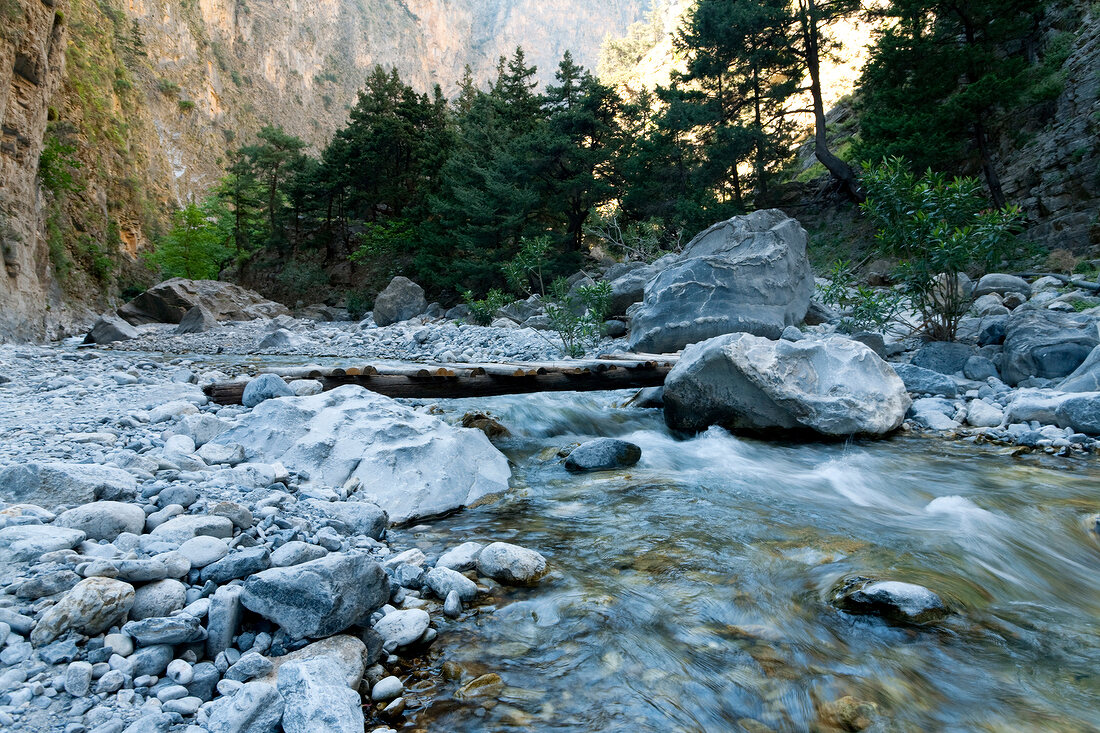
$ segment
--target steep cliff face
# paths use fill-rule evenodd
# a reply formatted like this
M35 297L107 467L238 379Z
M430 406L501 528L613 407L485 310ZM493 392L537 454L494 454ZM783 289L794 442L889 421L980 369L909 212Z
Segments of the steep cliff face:
M220 178L226 152L248 140L262 124L277 124L319 148L343 122L360 86L376 64L395 68L414 86L428 92L435 83L451 92L468 63L479 81L491 79L498 59L522 44L544 81L551 80L558 60L568 48L582 64L593 67L604 36L619 34L644 15L652 0L555 0L285 0L0 0L0 110L4 138L0 151L0 217L4 270L0 279L0 340L56 337L83 327L94 312L114 304L122 293L143 286L151 275L141 265L140 254L165 226L171 210L204 193ZM44 148L49 172L38 171Z
M1051 249L1067 249L1079 254L1095 256L1100 245L1100 5L1082 2L1067 4L1059 13L1052 10L1044 40L1045 44L1062 43L1067 46L1066 58L1060 69L1061 91L1040 113L1029 118L1012 120L1010 129L1003 132L999 163L1004 167L1003 183L1006 196L1024 209L1029 221L1027 237Z

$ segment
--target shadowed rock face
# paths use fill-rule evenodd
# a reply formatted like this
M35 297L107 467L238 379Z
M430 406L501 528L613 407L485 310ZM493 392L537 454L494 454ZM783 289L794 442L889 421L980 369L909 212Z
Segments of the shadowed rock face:
M813 288L813 276L806 253L807 235L797 221L774 209L759 211L716 224L696 237L685 249L682 255L646 284L643 304L633 315L630 348L637 351L660 353L679 350L687 345L725 334L742 332L777 339L785 327L798 324L806 316Z
M285 306L268 300L254 292L230 283L207 280L190 280L182 278L174 278L158 284L118 309L119 316L131 324L136 325L151 323L181 323L185 315L197 306L201 306L216 320L251 320L262 317L271 318L290 313Z
M674 429L697 432L716 424L731 430L765 433L811 431L830 436L887 434L900 426L911 403L903 383L894 371L864 344L840 337L793 342L773 341L748 334L729 334L688 348L666 380L664 395L666 422Z

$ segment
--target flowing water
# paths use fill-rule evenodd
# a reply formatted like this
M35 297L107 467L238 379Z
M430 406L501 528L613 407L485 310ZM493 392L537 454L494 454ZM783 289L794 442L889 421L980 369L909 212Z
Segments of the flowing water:
M542 551L554 570L536 589L497 589L485 605L450 623L441 616L437 660L460 664L465 680L491 671L507 685L498 699L467 703L454 698L460 682L420 683L433 700L410 715L406 727L445 731L796 731L850 729L893 731L1100 731L1100 546L1084 520L1100 509L1095 460L1017 459L989 447L916 438L842 444L782 444L740 439L717 429L684 441L667 432L658 411L620 408L624 393L538 395L443 403L454 420L470 409L489 410L514 433L501 447L515 464L516 490L508 498L433 523L393 532L397 547L416 546L436 555L461 540L509 541ZM853 574L920 583L940 593L956 613L933 627L905 628L838 612L827 602L836 581ZM596 436L623 437L643 447L642 462L631 469L577 476L567 474L555 453L560 447Z

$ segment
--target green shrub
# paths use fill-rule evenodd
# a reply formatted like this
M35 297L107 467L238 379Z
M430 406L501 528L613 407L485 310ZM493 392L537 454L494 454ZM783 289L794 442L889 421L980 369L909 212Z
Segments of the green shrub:
M180 85L167 79L160 79L157 83L157 90L161 93L168 96L177 95L180 93Z
M354 291L348 291L345 298L346 308L351 318L355 320L360 320L370 311L373 305L373 301L365 291L356 290Z
M159 243L149 259L167 277L183 277L191 279L216 279L223 265L232 256L220 236L216 226L198 205L190 203L174 214L172 229Z
M82 163L75 158L76 146L64 143L58 136L51 134L45 138L45 145L39 161L39 178L43 186L56 195L64 193L81 191L84 187L76 180L75 172L82 168Z
M902 159L893 158L866 169L863 182L868 197L861 207L876 228L876 240L883 253L900 259L899 276L905 292L921 317L920 329L933 340L952 341L956 338L958 322L969 307L969 300L962 291L959 275L992 265L1012 253L1023 217L1018 207L992 208L983 196L981 183L976 178L955 178L949 181L945 175L928 170L921 178L914 174Z
M286 265L277 277L278 282L292 294L301 297L311 303L322 300L318 293L326 288L329 282L329 276L326 270L319 264L311 262L292 261Z
M594 346L599 342L610 307L611 299L611 286L609 282L603 281L571 290L567 280L561 277L552 284L546 310L552 328L562 342L563 354L577 358L583 357L588 347Z
M462 293L463 300L471 311L470 319L474 325L487 326L491 324L496 312L510 302L509 297L502 291L498 289L491 289L483 299L475 299L474 294L468 290Z
M194 110L196 106L195 102L188 100L178 100L178 106L180 113L186 113L190 112Z
M837 260L827 275L829 283L818 288L822 303L843 312L839 329L850 334L862 331L885 332L902 307L902 297L892 290L876 290L858 282L849 262L842 260Z
M502 270L509 285L517 294L530 295L536 292L541 295L545 295L544 270L547 265L547 257L552 248L552 241L548 236L532 238L522 238L520 250L514 258L503 265Z

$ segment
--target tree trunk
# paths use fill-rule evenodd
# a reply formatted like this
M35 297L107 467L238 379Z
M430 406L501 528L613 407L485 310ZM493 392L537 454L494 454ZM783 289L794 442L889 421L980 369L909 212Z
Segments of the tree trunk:
M756 169L758 193L758 197L761 202L766 202L768 195L764 143L765 138L763 126L761 107L761 88L758 68L754 64L753 73L754 114L756 133Z
M828 150L825 112L823 104L820 76L820 47L818 23L815 0L805 0L801 5L800 19L805 47L805 59L811 82L810 90L812 97L815 122L815 155L822 164L844 188L845 192L852 201L860 204L866 198L861 189L854 171L847 163Z

